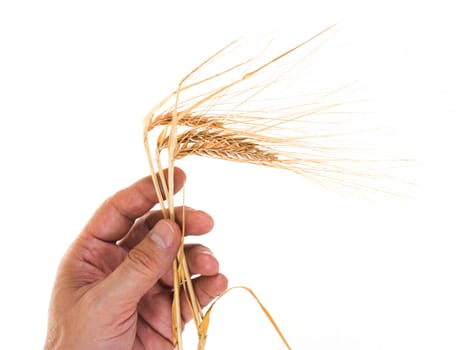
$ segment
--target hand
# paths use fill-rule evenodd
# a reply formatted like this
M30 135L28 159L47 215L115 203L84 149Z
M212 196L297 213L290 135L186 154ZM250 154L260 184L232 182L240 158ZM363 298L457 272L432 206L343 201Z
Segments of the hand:
M104 349L120 350L125 349L173 349L171 311L172 289L172 262L180 245L181 229L177 223L164 219L160 211L150 211L158 201L150 176L113 195L101 205L66 253L59 267L51 298L47 338L45 349L83 349L87 350ZM197 296L202 306L206 305L227 288L227 280L219 271L218 262L207 247L194 244L184 247L191 274L199 276L193 280ZM185 231L187 235L201 235L211 231L213 224L212 218L204 212L186 208ZM184 185L185 173L176 167L174 180L177 192ZM187 323L191 318L191 312L183 298L182 320ZM181 223L181 209L176 209L177 222Z

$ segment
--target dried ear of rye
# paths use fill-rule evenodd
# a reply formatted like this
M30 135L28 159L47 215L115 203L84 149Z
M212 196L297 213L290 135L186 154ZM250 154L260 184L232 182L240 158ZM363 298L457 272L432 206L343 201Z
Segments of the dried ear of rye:
M167 218L175 219L173 174L175 161L191 155L248 163L287 170L312 179L318 184L338 192L362 193L366 191L401 194L386 183L397 179L388 173L387 169L400 166L409 160L374 152L364 145L357 147L346 142L349 136L377 132L372 125L359 126L360 118L342 108L358 102L357 100L337 101L351 88L351 84L329 91L290 95L287 90L303 72L299 68L304 65L335 30L331 26L286 51L269 57L265 55L267 47L253 56L245 57L233 62L231 57L239 48L239 41L232 42L214 54L183 78L176 89L146 115L144 129L144 141L150 169L161 208ZM214 304L204 314L195 295L183 248L185 235L183 230L182 243L174 264L173 332L177 348L183 349L182 339L180 294L184 293L192 311L199 338L198 349L204 349L210 313ZM268 312L249 288L243 287L253 295L274 326L286 346L290 347ZM159 183L164 188L165 198L161 195ZM164 176L164 167L168 167L168 178Z

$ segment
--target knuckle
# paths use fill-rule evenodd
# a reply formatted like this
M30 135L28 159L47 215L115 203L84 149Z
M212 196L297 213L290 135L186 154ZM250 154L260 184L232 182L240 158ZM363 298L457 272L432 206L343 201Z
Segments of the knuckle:
M149 276L154 274L156 267L157 262L155 260L152 256L138 246L128 252L128 258L131 263L131 267L139 273Z

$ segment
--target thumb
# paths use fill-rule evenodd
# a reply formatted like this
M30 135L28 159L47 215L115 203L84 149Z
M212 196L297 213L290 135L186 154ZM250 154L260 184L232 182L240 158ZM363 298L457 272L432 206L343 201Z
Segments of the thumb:
M171 269L173 260L176 256L180 241L181 235L179 226L171 220L164 219L157 222L146 237L136 246L129 253L125 260L103 281L102 292L106 294L110 301L118 305L136 304L147 291L164 275Z

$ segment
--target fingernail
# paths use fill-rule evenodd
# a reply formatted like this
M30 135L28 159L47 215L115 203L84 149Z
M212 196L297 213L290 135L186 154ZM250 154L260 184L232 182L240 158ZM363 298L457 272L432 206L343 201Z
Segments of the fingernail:
M167 249L171 246L173 242L175 237L173 228L169 222L165 220L160 220L152 229L150 232L150 236L152 240L159 246L163 249Z
M207 255L214 256L213 252L208 248L206 247L199 247L199 253L205 254Z

